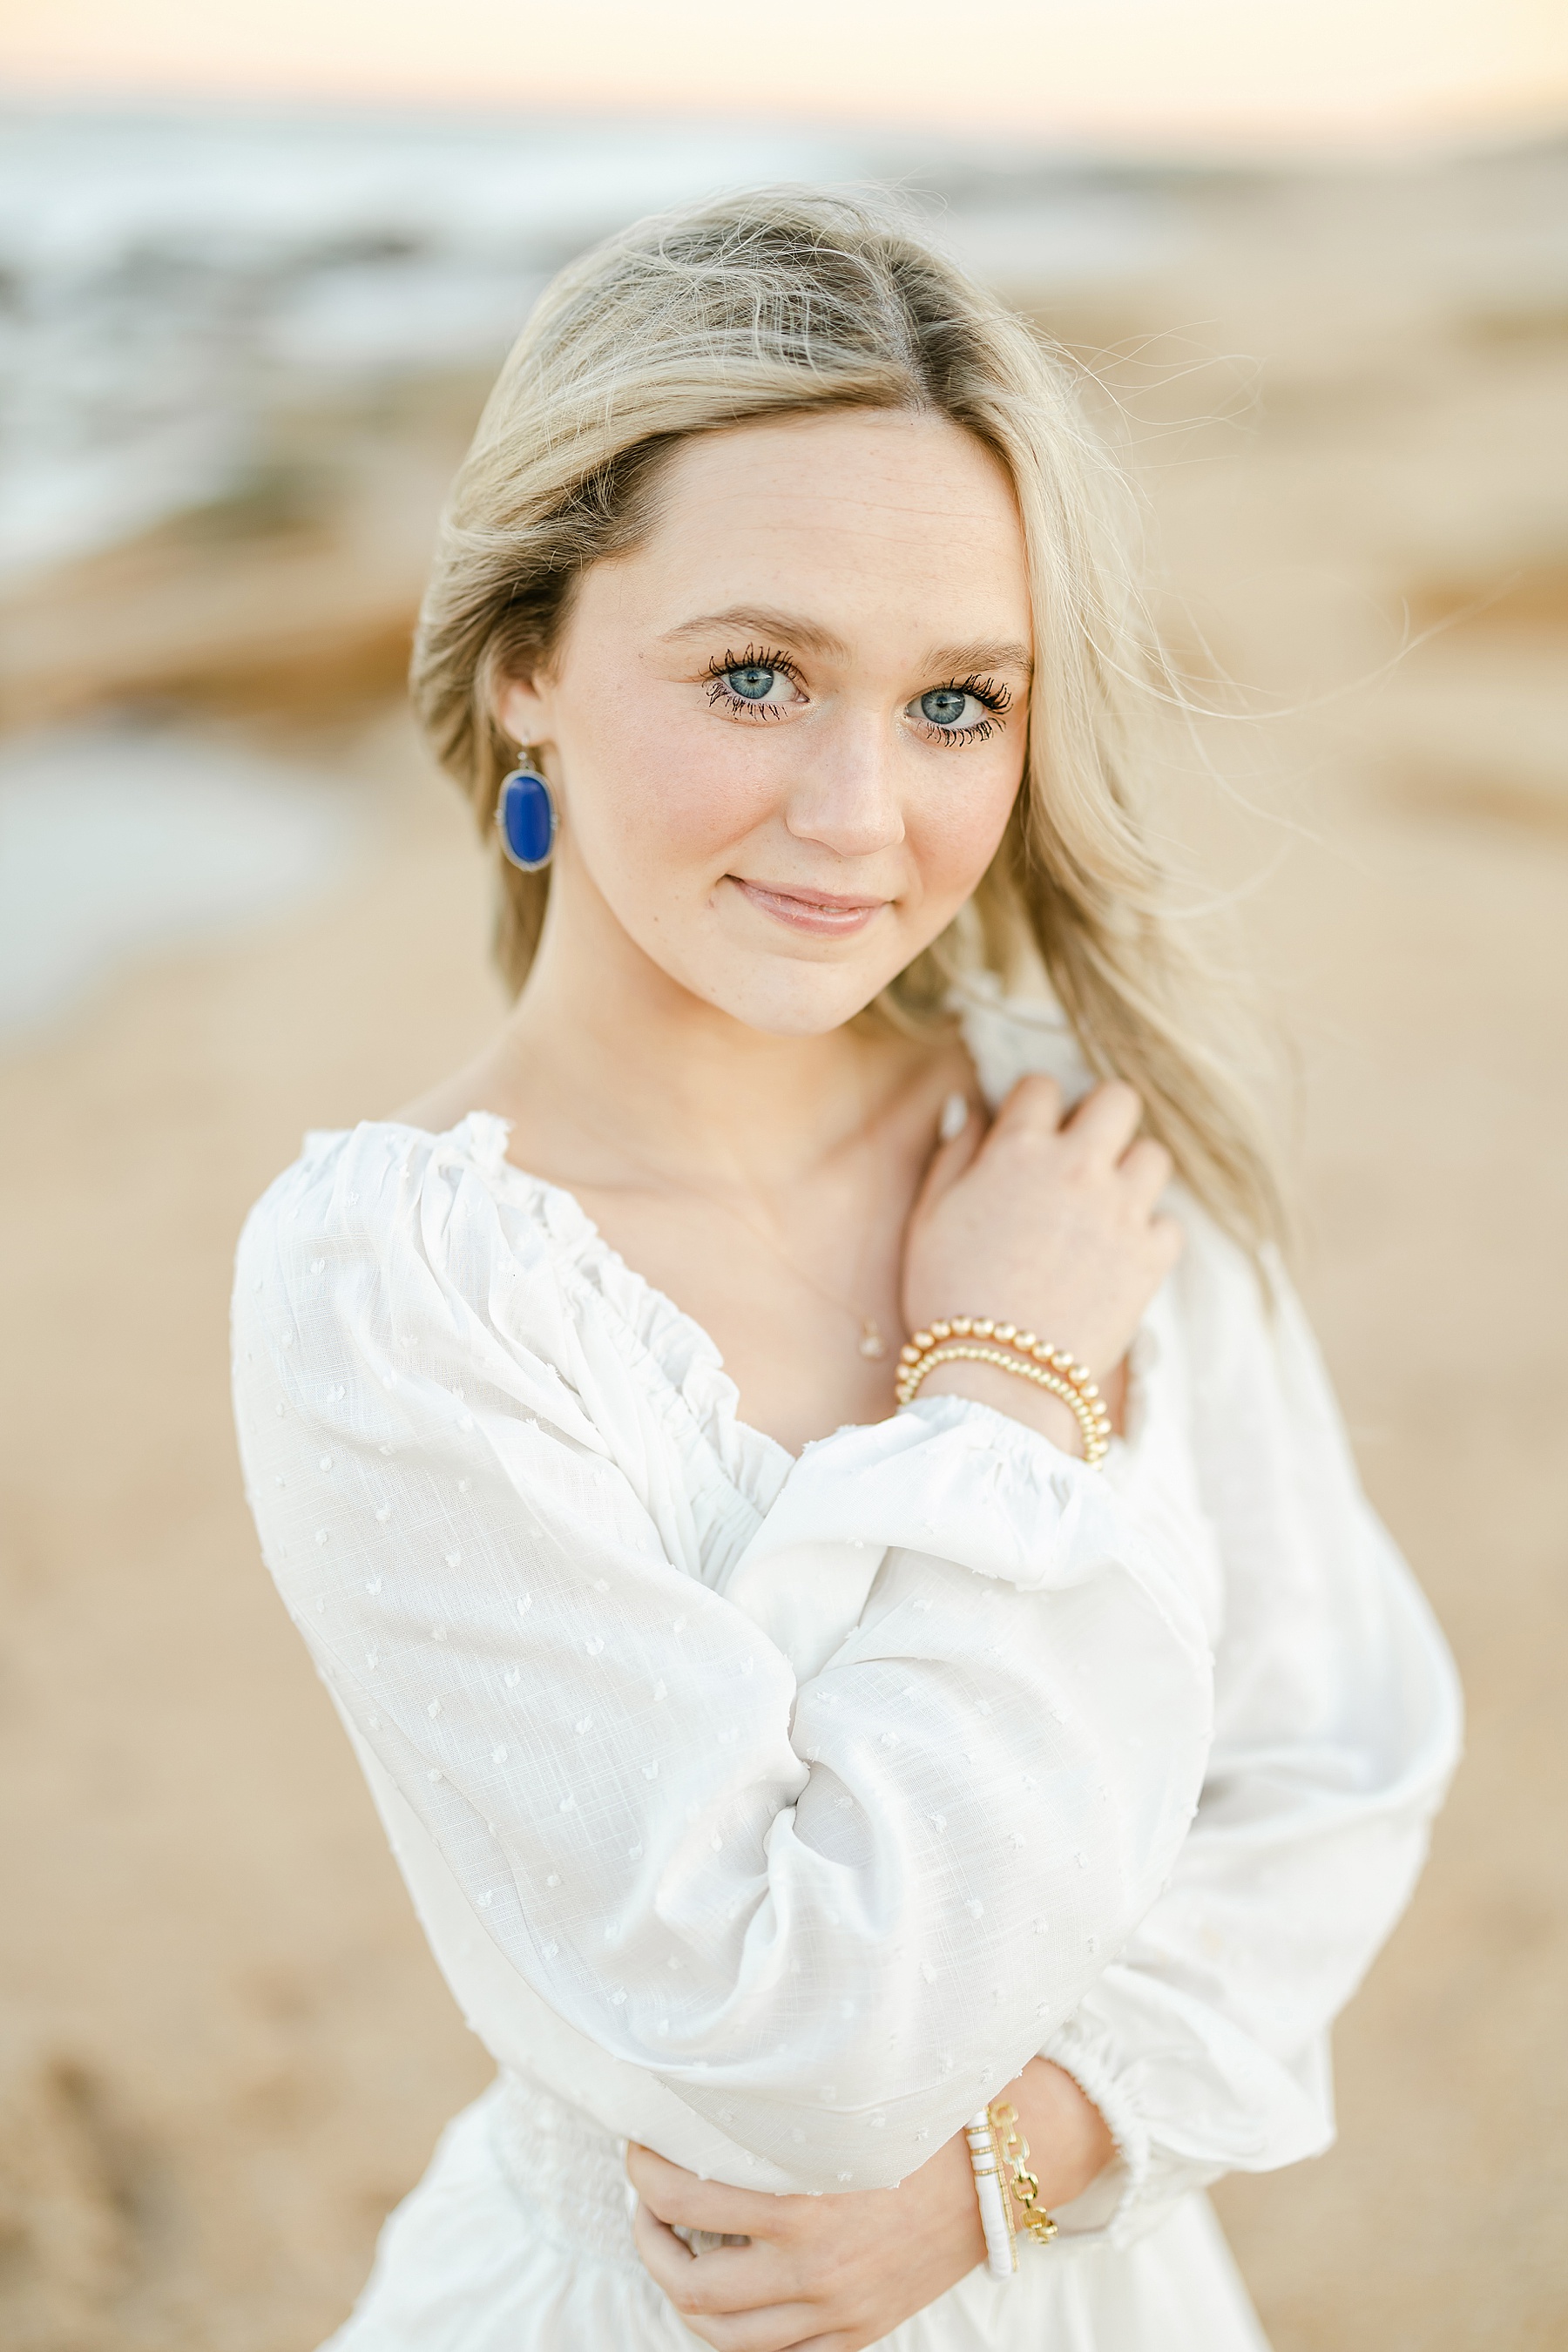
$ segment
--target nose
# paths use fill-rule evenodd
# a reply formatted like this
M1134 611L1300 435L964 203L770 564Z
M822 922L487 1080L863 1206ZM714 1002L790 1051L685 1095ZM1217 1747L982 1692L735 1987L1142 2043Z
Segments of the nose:
M897 785L895 747L878 714L844 714L834 727L823 730L801 760L784 814L786 828L795 838L822 845L841 857L862 857L900 844L905 835L903 811Z

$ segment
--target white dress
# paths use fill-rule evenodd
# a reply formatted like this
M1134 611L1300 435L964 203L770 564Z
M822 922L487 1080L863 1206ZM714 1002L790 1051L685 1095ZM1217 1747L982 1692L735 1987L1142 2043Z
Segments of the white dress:
M1097 1473L985 1405L936 1397L807 1446L798 1459L743 1422L711 1340L613 1254L570 1195L514 1168L501 1121L478 1114L440 1138L393 1122L317 1137L253 1212L239 1246L233 1347L241 1452L268 1564L348 1727L439 1964L500 2074L447 2131L425 2179L386 2223L371 2282L333 2352L673 2352L694 2342L636 2258L621 2156L632 2136L700 2173L758 2189L828 2191L897 2182L1038 2051L1067 2067L1106 2115L1119 2158L1006 2285L977 2271L886 2340L898 2352L1256 2352L1263 2338L1201 2189L1225 2171L1288 2165L1332 2138L1328 2030L1406 1901L1458 1746L1458 1696L1447 1654L1422 1598L1361 1494L1320 1361L1288 1286L1268 1314L1250 1267L1188 1204L1189 1246L1135 1344L1129 1433ZM1083 1080L1060 1024L994 998L969 1017L970 1049L992 1100L1027 1066Z

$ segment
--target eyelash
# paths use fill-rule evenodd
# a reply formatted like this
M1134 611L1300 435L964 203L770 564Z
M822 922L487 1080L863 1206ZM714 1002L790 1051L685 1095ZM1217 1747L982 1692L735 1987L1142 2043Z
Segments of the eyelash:
M1005 713L1013 698L1009 689L988 677L982 678L973 674L963 680L952 679L926 691L954 691L974 697L992 715L963 729L944 729L921 717L918 721L929 740L959 745L985 740L995 731L995 722Z
M708 698L710 707L726 709L751 721L782 717L784 706L761 704L735 695L727 684L727 672L752 667L767 668L785 677L799 689L803 685L797 664L783 651L749 645L740 656L730 649L708 664ZM921 717L917 722L929 741L960 746L986 740L994 732L994 723L1009 708L1013 698L1007 686L973 674L963 680L952 679L923 691L954 691L973 697L993 715L964 729L943 728Z
M760 704L735 695L727 684L726 672L753 667L770 669L786 677L799 689L802 684L798 668L789 656L778 651L749 645L739 657L728 649L722 657L710 662L707 674L711 682L707 691L710 707L721 707L752 720L775 719L783 715L783 706Z

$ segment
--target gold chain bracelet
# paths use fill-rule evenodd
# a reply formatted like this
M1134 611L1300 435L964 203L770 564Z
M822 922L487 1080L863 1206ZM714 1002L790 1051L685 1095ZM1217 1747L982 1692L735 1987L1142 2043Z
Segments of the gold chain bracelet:
M1039 2200L1039 2179L1027 2168L1030 2156L1029 2145L1020 2133L1017 2111L1010 2102L1001 2101L989 2105L987 2115L1005 2173L1009 2204L1016 2200L1026 2232L1038 2244L1048 2244L1058 2234L1058 2224Z
M902 1349L895 1394L900 1406L912 1401L928 1373L941 1364L956 1361L984 1362L1027 1380L1058 1397L1073 1412L1082 1436L1086 1464L1097 1467L1109 1450L1111 1423L1099 1388L1086 1369L1066 1351L1009 1323L962 1316L937 1321L916 1334Z

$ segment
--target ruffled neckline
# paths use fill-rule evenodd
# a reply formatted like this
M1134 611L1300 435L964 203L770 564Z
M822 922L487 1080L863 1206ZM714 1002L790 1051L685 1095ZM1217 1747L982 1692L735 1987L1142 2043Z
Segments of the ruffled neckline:
M487 1180L527 1202L564 1263L599 1297L685 1408L728 1481L763 1516L796 1458L780 1442L741 1417L739 1389L726 1370L719 1345L702 1325L621 1256L572 1191L524 1169L507 1156L512 1124L497 1113L471 1112L444 1139L463 1151Z
M402 1121L378 1122L455 1149L491 1185L525 1206L548 1236L560 1260L605 1305L633 1348L648 1360L655 1389L675 1399L730 1486L764 1517L797 1458L779 1441L741 1416L739 1388L726 1370L719 1345L704 1327L624 1258L570 1190L525 1169L507 1156L512 1123L498 1113L478 1109L439 1137ZM1046 1070L1058 1078L1070 1101L1093 1083L1074 1034L1055 1001L1008 998L994 974L973 975L951 1000L983 1094L993 1106L1026 1070ZM307 1155L334 1139L329 1132L306 1137Z

